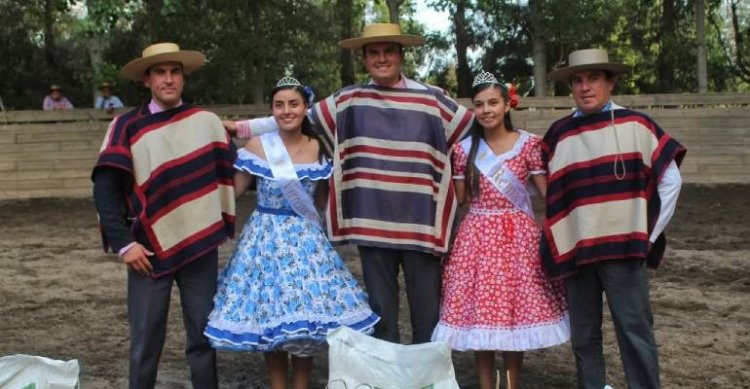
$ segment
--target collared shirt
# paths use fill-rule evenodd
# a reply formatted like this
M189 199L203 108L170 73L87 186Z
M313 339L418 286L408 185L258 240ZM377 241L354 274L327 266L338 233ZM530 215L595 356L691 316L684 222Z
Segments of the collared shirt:
M610 99L597 113L606 112L612 109L623 108L618 106L614 107L613 108L613 103ZM573 117L579 117L588 115L579 110L581 109L576 108L575 112L573 113Z
M407 88L407 78L402 74L401 73L399 81L395 84L391 86L387 86L396 89L403 89ZM370 79L369 84L372 85L377 85L384 86L377 83L372 79Z
M99 109L113 108L117 109L119 108L123 108L124 106L123 102L116 96L113 95L106 98L103 96L98 96L94 104L94 108Z
M148 108L151 114L154 114L162 112L166 110L166 109L157 104L155 100L152 98L148 105ZM178 104L174 107L173 108L179 107L179 106L183 105L183 101L181 99Z
M43 110L47 111L48 110L69 110L74 109L73 105L65 96L61 96L60 99L56 100L52 99L50 95L46 95L43 101Z

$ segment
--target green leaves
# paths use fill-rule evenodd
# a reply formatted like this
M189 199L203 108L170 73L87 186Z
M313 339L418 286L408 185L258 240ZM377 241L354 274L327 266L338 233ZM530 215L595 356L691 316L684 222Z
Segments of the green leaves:
M128 61L139 56L146 45L158 41L174 41L184 48L204 51L209 61L205 67L188 78L184 98L206 104L264 102L274 81L291 72L322 97L353 81L362 82L368 79L357 58L359 53L342 52L336 45L339 40L358 34L365 22L389 21L388 0L31 0L25 1L0 0L3 22L0 26L0 92L8 108L38 108L50 83L60 84L76 106L90 106L94 87L103 79L117 84L115 92L131 105L149 98L147 92L137 84L119 79L119 69ZM446 34L425 34L425 26L416 20L414 0L396 1L403 31L428 37L426 46L407 50L405 74L412 76L427 63L428 80L457 93L460 81L483 68L519 85L521 92L530 89L533 70L532 37L536 33L543 38L543 55L536 58L549 70L577 48L606 47L611 56L635 67L634 76L621 80L618 93L690 92L696 90L695 0L533 0L529 2L505 0L424 0L433 8L447 11L452 24L460 1L464 17L459 46L454 30ZM740 0L706 0L706 27L709 91L750 90L750 5ZM458 48L467 53L465 62L458 62L454 51ZM567 86L558 84L557 94L568 94ZM463 73L457 78L457 66Z

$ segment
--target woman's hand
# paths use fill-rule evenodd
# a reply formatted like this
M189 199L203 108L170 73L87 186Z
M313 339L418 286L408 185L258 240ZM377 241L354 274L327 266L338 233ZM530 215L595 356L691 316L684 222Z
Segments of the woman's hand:
M237 125L235 121L227 120L223 120L222 123L224 127L227 132L232 137L236 137L237 133Z

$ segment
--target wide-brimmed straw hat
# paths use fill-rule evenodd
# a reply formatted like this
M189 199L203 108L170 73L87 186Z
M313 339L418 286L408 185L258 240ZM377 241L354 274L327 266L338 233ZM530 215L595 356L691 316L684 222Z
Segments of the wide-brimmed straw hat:
M425 39L419 36L407 34L402 34L399 24L387 23L375 23L364 26L362 36L343 40L338 43L341 48L348 49L361 49L365 44L380 42L390 42L397 43L405 47L419 46L425 43Z
M197 51L191 51L181 50L177 44L168 42L154 44L147 47L143 50L141 57L130 61L123 67L121 73L124 78L138 81L142 79L148 69L156 64L168 62L180 62L183 66L183 73L188 74L202 67L205 63L205 55Z
M61 89L61 87L60 86L56 84L51 84L49 88L50 91L56 91L54 90L60 91Z
M575 73L584 70L606 70L614 75L618 75L630 72L632 67L623 64L610 62L607 51L603 49L586 49L570 52L568 59L568 66L556 69L548 74L548 78L553 81L569 81L570 76Z

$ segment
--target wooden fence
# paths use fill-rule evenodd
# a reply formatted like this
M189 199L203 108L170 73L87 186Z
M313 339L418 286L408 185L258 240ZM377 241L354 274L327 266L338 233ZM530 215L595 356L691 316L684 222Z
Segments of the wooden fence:
M18 111L0 112L0 199L47 197L83 197L91 195L90 173L111 116L99 110L81 110L49 112L35 111ZM650 115L666 130L688 148L688 153L681 170L685 182L704 184L733 183L750 184L750 93L730 94L678 94L627 96L617 96L614 100L622 105L640 110ZM513 112L514 125L542 135L553 121L569 113L574 101L568 97L523 98L519 110ZM268 105L227 105L206 107L223 118L244 118L269 114ZM468 105L469 101L461 98L460 103Z

